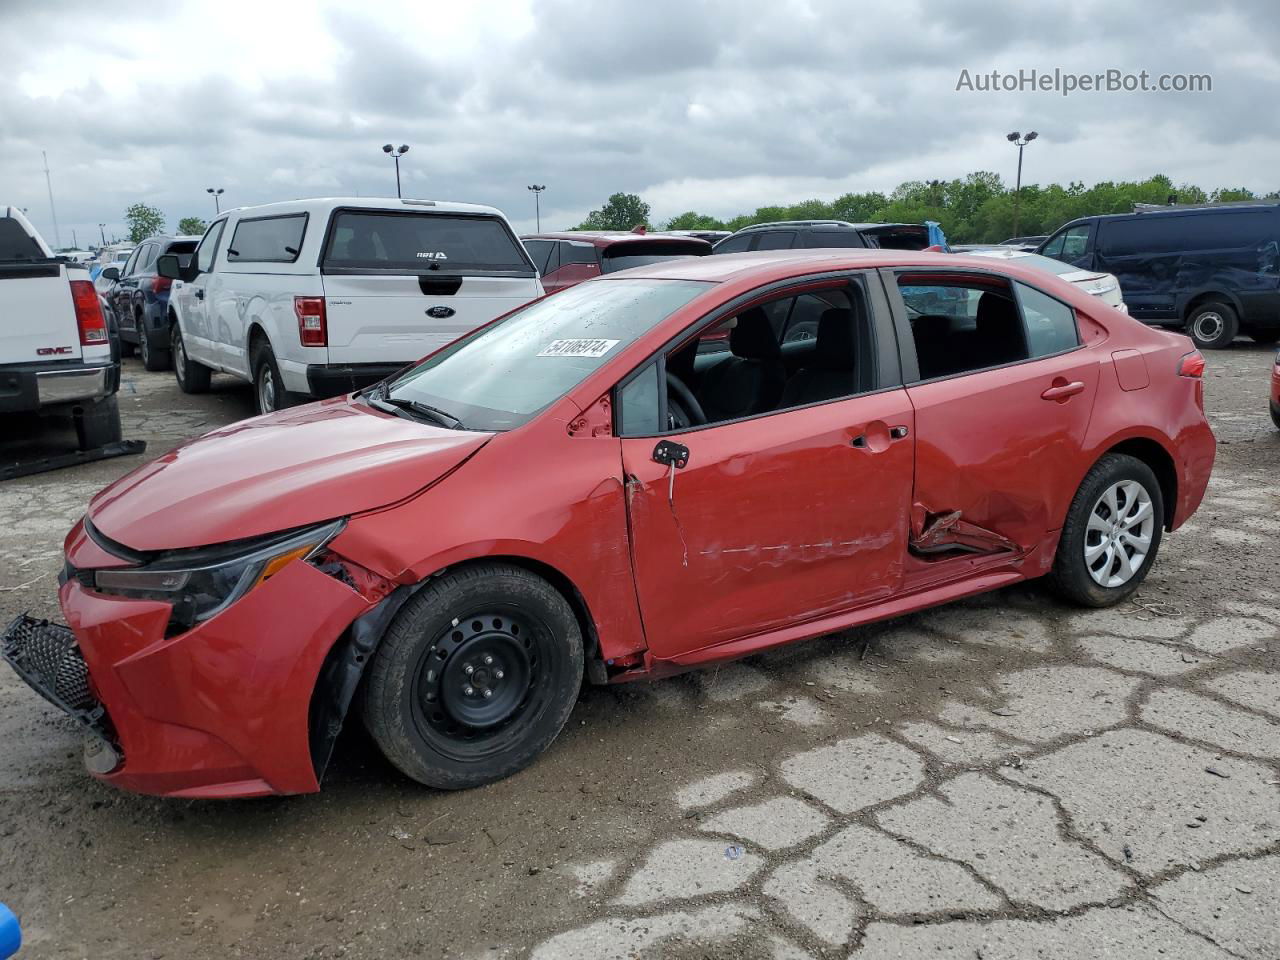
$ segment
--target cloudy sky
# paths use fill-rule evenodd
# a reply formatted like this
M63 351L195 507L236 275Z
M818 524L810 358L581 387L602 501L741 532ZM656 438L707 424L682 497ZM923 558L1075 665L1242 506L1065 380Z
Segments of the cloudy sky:
M530 183L544 183L543 228L568 227L618 189L643 195L659 220L691 208L721 216L853 190L889 190L904 179L946 179L984 168L1013 179L1016 153L1003 134L1034 127L1041 138L1026 149L1027 182L1142 178L1158 172L1204 186L1280 187L1280 11L1271 2L1132 4L1078 0L1066 6L1026 3L855 3L842 0L524 0L298 3L257 0L110 2L0 0L0 58L8 81L0 105L0 204L23 206L52 243L54 234L40 151L47 151L62 242L123 230L123 210L137 200L160 207L172 228L181 216L213 214L206 186L225 187L225 204L242 205L316 195L394 195L393 167L379 148L387 140L412 145L402 164L406 195L495 204L522 230L534 227ZM1211 93L958 92L960 74L1055 70L1212 74Z

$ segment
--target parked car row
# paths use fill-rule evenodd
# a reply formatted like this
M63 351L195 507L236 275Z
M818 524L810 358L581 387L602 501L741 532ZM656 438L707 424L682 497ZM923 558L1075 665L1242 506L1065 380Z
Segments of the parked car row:
M155 265L162 254L194 252L200 237L156 236L146 240L131 252L122 267L106 266L100 275L109 282L108 298L119 324L123 355L131 357L136 347L147 370L154 371L169 369L168 305L171 280L159 275Z

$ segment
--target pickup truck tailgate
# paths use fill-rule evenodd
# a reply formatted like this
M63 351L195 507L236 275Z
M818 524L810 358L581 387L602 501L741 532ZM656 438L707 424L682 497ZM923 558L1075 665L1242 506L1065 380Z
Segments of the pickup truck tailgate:
M76 360L83 357L71 290L64 266L58 263L27 263L19 262L0 262L0 364L28 363L33 361Z

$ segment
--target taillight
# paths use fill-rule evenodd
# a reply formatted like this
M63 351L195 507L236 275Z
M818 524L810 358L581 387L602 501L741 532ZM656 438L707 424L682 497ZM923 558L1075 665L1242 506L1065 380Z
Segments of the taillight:
M1187 354L1181 358L1178 371L1179 376L1196 379L1202 379L1205 371L1205 358L1198 350Z
M152 292L157 294L161 292L169 289L172 282L170 278L157 275L152 278L151 286Z
M327 345L327 323L324 297L294 297L295 312L298 318L300 342L302 346L318 346L322 347Z
M90 280L70 280L70 286L81 346L101 345L108 342L108 331L96 290Z

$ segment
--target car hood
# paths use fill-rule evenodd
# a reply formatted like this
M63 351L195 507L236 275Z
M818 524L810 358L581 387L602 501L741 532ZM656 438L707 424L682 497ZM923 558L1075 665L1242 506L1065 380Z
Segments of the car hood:
M141 552L196 547L263 535L370 510L396 502L425 488L463 462L487 442L492 434L450 430L374 411L364 404L340 398L238 422L185 444L120 479L92 498L87 515L95 528L112 540Z

